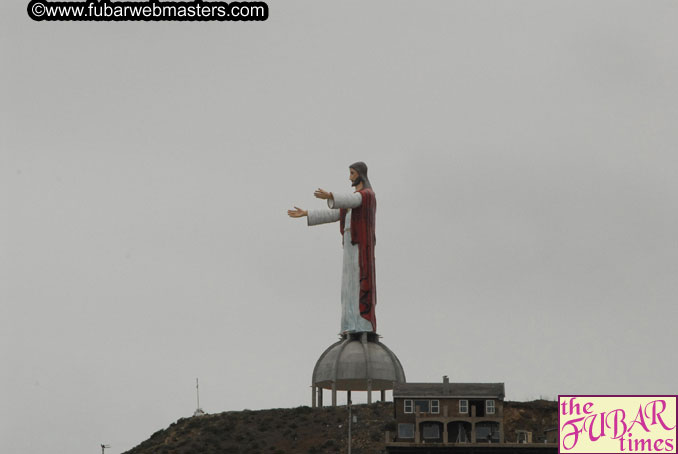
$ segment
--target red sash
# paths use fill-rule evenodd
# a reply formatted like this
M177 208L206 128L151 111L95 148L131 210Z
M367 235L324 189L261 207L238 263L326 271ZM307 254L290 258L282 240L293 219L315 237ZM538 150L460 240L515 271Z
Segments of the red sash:
M358 192L362 195L362 205L352 210L351 219L351 243L358 245L359 251L360 288L359 293L359 307L361 316L372 323L373 332L376 332L376 318L375 314L376 298L375 271L375 263L374 248L376 243L375 228L376 198L372 189L364 189ZM340 209L340 230L343 239L347 209Z

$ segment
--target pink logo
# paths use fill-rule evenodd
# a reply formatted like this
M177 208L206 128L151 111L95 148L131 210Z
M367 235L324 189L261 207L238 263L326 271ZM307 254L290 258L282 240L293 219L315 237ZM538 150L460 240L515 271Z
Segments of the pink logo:
M586 454L629 453L676 453L676 434L677 404L678 396L638 396L560 395L559 400L559 453Z

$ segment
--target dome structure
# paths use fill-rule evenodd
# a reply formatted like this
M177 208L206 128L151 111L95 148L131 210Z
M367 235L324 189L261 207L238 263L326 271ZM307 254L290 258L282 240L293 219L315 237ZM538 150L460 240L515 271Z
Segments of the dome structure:
M331 345L319 358L314 368L312 380L313 392L313 406L316 406L316 393L322 407L322 389L332 390L332 404L336 406L336 391L368 391L368 402L371 402L371 392L380 390L383 401L386 390L394 389L394 383L404 383L406 380L402 365L394 353L385 345L379 341L379 337L375 332L345 333L339 341Z

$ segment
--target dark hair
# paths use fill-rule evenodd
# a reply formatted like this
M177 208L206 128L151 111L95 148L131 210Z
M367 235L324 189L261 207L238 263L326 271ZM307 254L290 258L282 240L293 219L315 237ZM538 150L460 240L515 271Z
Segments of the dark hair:
M363 184L363 188L367 188L371 189L372 188L368 178L367 173L368 169L365 163L360 161L352 164L348 167L356 171L359 175Z

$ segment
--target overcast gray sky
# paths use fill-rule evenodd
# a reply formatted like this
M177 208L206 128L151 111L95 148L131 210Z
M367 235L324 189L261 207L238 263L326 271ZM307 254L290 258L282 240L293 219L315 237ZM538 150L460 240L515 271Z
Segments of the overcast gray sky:
M0 5L1 300L0 453L97 453L101 442L113 445L108 454L122 453L195 409L195 377L201 379L201 403L206 412L309 405L312 365L338 333L341 242L337 225L310 228L284 214L290 206L321 207L313 189L349 190L348 163L366 161L377 197L377 317L382 341L399 356L409 381L438 381L446 373L453 381L506 382L507 399L523 400L569 393L641 394L676 393L676 296L678 292L678 153L678 2L428 1L287 1L270 2L270 20L257 23L36 23L27 18L25 0Z

